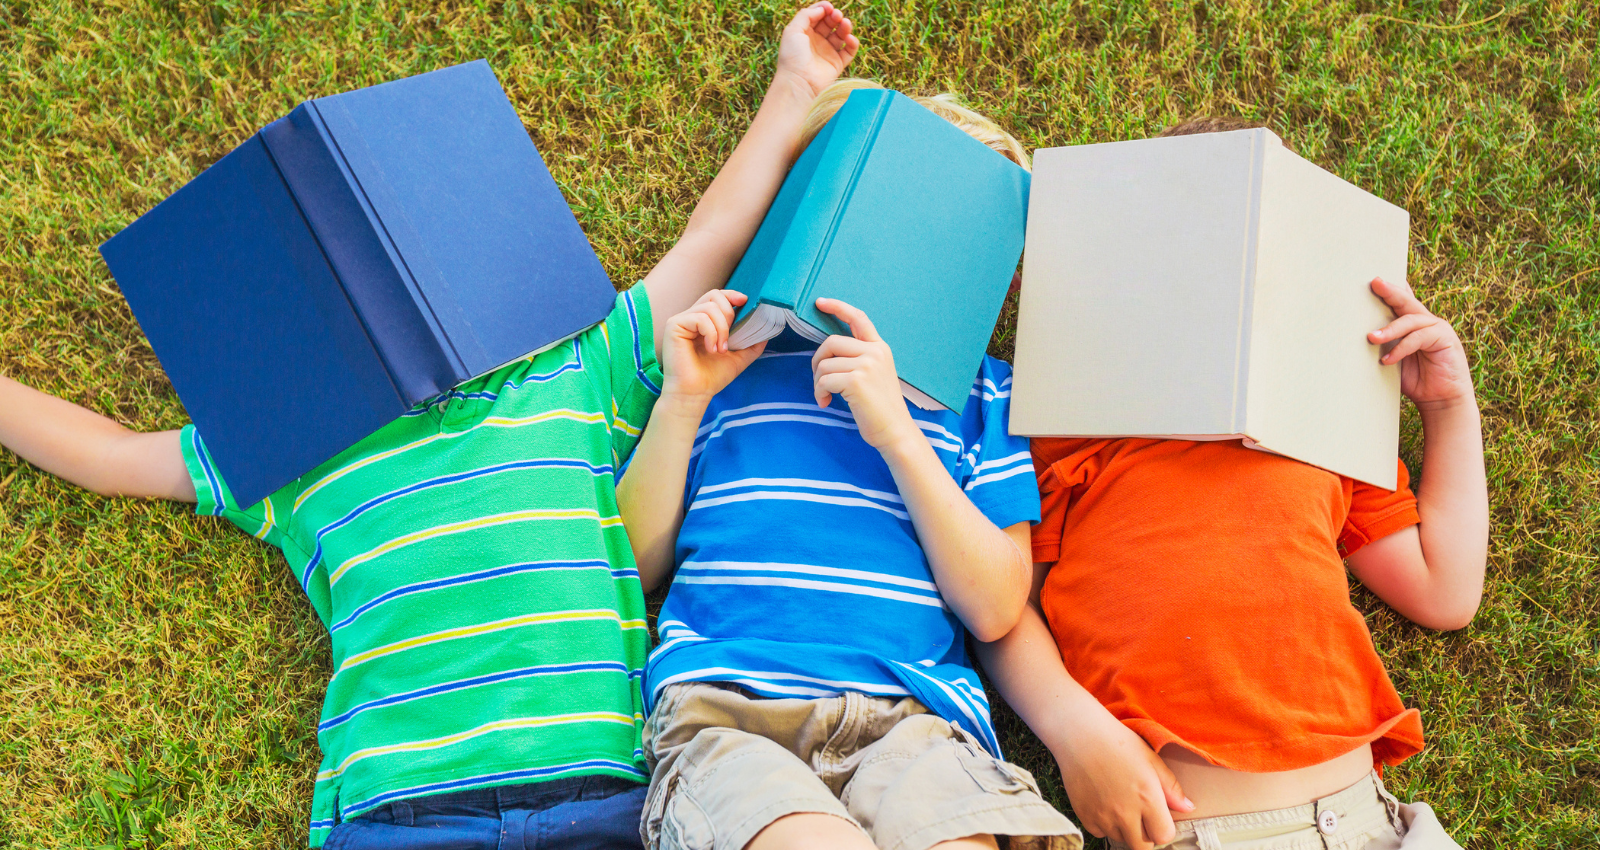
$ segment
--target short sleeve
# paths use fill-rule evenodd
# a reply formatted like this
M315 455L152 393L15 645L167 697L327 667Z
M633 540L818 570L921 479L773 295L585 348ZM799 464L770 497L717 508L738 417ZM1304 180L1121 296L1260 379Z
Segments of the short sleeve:
M602 326L610 361L611 402L610 421L614 460L620 467L626 463L641 434L661 390L662 372L655 353L651 309L645 287L636 285L620 294Z
M1097 476L1103 464L1101 454L1106 442L1077 439L1037 439L1032 441L1031 449L1037 473L1037 484L1041 506L1041 519L1032 530L1033 560L1040 563L1052 563L1059 560L1061 544L1070 508L1083 491Z
M1338 543L1341 556L1347 557L1367 545L1405 528L1420 523L1416 497L1409 485L1409 474L1403 460L1398 460L1397 487L1393 492L1361 481L1351 481L1350 507Z
M180 436L183 457L197 496L196 514L218 516L226 519L253 536L283 550L288 554L297 552L299 547L288 535L287 524L292 508L296 484L291 484L246 509L238 506L205 447L197 428L191 424L184 428Z
M958 481L974 505L997 526L1003 529L1021 522L1037 523L1039 519L1039 497L1027 438L1009 434L1009 412L1012 381L1009 365L987 356L975 383L962 422L964 440L970 448L960 462Z

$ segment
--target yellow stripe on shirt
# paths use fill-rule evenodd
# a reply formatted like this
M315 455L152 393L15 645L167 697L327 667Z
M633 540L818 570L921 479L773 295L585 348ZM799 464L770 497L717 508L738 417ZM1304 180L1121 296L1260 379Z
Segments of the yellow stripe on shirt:
M330 588L351 568L398 549L431 539L474 530L512 523L545 520L560 520L581 519L597 521L602 528L621 525L621 516L602 517L594 510L586 508L577 509L525 510L474 518L418 531L388 541L372 549L348 559L329 576Z
M616 622L624 628L643 628L642 621L622 621L613 609L591 609L552 612L525 615L494 621L449 629L403 640L356 654L346 659L335 672L335 676L351 668L375 659L423 646L526 626L565 622L608 620Z
M557 409L530 416L514 418L492 416L463 431L435 434L343 466L319 480L299 495L294 502L294 509L298 510L310 497L328 485L353 472L381 461L386 460L431 443L459 438L481 427L517 427L551 421L564 420L590 424L603 424L606 418L600 413L587 413L566 409Z

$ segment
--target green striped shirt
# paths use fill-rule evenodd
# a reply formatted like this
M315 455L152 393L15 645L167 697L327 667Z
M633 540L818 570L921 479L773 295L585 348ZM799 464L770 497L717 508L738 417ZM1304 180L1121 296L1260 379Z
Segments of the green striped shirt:
M630 454L660 390L648 301L641 286L620 295L606 321L551 349L515 362L422 405L254 506L236 506L192 425L183 434L184 455L198 496L197 513L222 516L281 550L331 636L332 672L317 733L323 756L315 784L309 844L320 847L334 824L396 799L593 773L646 780L640 735L643 719L639 678L649 645L640 583L615 499L615 471Z

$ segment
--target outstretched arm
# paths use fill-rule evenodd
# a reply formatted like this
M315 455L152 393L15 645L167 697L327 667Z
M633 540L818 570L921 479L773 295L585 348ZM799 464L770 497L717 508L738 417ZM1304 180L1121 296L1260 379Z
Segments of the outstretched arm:
M42 469L99 494L165 498L193 503L197 497L182 457L178 431L138 433L85 408L32 389L0 375L0 444Z
M1384 328L1368 335L1371 343L1394 343L1381 362L1401 365L1402 392L1416 404L1424 426L1424 481L1417 486L1420 523L1367 545L1348 557L1351 570L1362 583L1402 615L1424 627L1447 630L1466 627L1475 614L1482 597L1488 539L1489 513L1480 418L1464 348L1452 326L1426 309L1407 287L1378 279L1372 282L1372 290L1390 306L1397 318Z
M707 290L724 286L751 241L788 171L803 121L816 94L833 81L854 57L859 46L851 21L828 2L818 2L798 12L782 32L775 74L751 126L697 204L681 237L644 279L655 320L655 339L660 357L670 318L690 308Z

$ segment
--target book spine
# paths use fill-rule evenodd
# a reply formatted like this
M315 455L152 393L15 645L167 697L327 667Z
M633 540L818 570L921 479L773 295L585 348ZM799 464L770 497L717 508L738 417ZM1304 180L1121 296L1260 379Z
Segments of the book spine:
M814 254L794 306L798 315L824 332L848 335L848 328L831 316L816 310L811 297L816 281L824 265L840 224L866 164L870 158L875 140L897 96L893 91L883 91L877 99L866 131L860 136L851 166L846 172L848 178L834 203L824 235Z
M410 293L415 287L408 270L384 232L334 142L317 115L314 105L308 102L262 132L325 254L346 296L395 385L398 394L407 406L443 392L459 381L460 365L433 317Z
M454 375L450 387L492 367L441 272L437 268L388 185L379 166L365 144L360 129L336 96L307 102L305 106L380 241L419 311L423 314L441 352L450 361Z
M1259 260L1262 201L1267 157L1265 147L1269 140L1267 130L1256 130L1251 141L1249 171L1251 182L1247 215L1245 244L1241 247L1244 261L1239 295L1238 320L1233 387L1232 424L1234 433L1248 434L1248 425L1250 353Z

